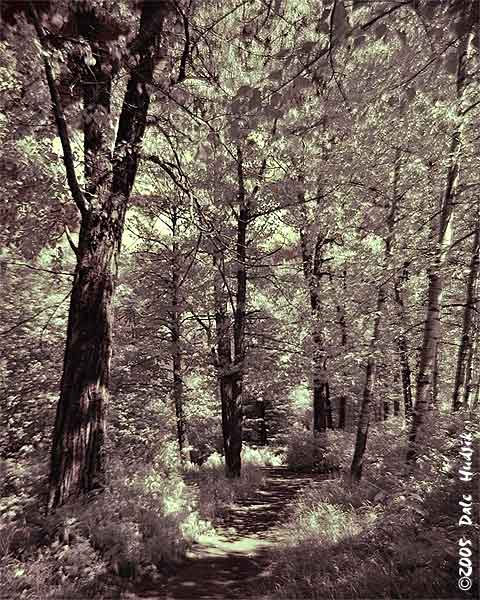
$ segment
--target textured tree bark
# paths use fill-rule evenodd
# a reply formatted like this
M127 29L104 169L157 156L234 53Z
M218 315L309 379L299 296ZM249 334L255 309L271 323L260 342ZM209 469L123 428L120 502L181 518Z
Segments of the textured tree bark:
M225 471L227 476L232 476L236 473L240 476L241 462L236 457L239 431L235 429L236 421L236 411L232 377L233 365L232 357L230 321L227 303L226 276L223 249L218 249L214 255L214 264L215 268L214 285L215 318L216 328L216 352L217 386L221 404L222 418L222 430L224 443Z
M464 405L469 406L471 411L475 410L478 403L478 388L480 381L480 357L479 353L480 341L480 320L478 314L474 317L474 332L473 334L474 340L471 346L467 361L466 374L464 389L464 397L463 399ZM477 377L476 385L474 378L475 374ZM476 396L472 397L472 396L476 391Z
M471 379L471 369L473 350L473 335L475 311L479 300L478 295L478 290L480 271L480 219L478 219L474 237L471 257L469 274L467 284L463 317L462 332L457 360L455 380L452 401L454 411L468 408L468 400L469 394L468 389Z
M109 148L111 143L110 115L111 70L104 69L109 54L104 42L96 38L96 17L94 11L79 6L77 15L79 31L89 45L97 61L91 69L85 69L85 79L82 83L85 117L84 134L85 168L85 190L81 189L77 181L67 126L53 72L48 59L48 47L42 27L33 7L34 24L44 51L45 70L58 132L64 152L64 159L69 187L81 215L81 222L73 287L71 295L60 398L58 402L52 443L48 508L52 510L70 500L102 488L105 480L104 438L105 434L105 406L108 399L112 325L112 303L116 274L116 264L120 248L127 206L137 169L139 146L144 132L150 97L147 85L152 79L157 37L160 33L166 8L164 2L154 3L141 4L139 35L135 41L136 65L132 67L122 107L112 160Z
M238 189L239 211L237 225L236 260L237 282L233 329L233 362L228 381L228 401L225 406L225 420L229 435L224 434L226 477L231 478L241 477L241 461L243 421L243 386L245 362L245 338L246 316L247 282L247 230L250 217L250 201L245 191L242 154L240 146L237 151Z
M51 457L49 509L62 504L70 498L80 496L103 487L105 479L104 439L105 435L105 405L108 395L111 351L112 311L111 303L114 286L112 263L117 241L112 230L106 236L101 216L94 214L83 220L80 233L77 264L71 297L60 399L57 405Z
M432 372L432 376L431 397L429 405L429 409L433 410L438 403L439 393L440 371L439 348L438 343L435 348L434 360L433 365Z
M472 46L474 29L473 25L478 20L477 3L472 3L470 13L465 15L468 30L460 41L457 51L458 55L457 72L457 113L459 121L452 135L449 156L449 162L442 202L440 217L438 238L435 258L429 272L429 280L427 300L427 307L417 380L415 408L409 436L409 446L407 452L407 463L414 464L417 459L419 446L424 442L420 438L424 429L424 425L429 406L429 389L432 384L432 380L436 349L440 339L441 324L440 320L442 295L444 286L443 277L443 270L449 253L453 231L453 222L463 140L464 118L463 119L462 101L466 85L466 67Z
M401 274L395 276L394 281L394 299L397 309L398 318L401 331L396 340L399 356L402 390L405 416L411 415L413 409L412 395L411 372L409 361L409 345L407 337L404 332L406 328L407 316L404 294L404 287L409 277L408 264L406 261L403 266ZM399 181L401 170L401 153L397 149L395 159L393 179L393 203L388 225L392 235L394 230L396 214L399 200ZM394 414L397 415L400 411L394 406Z
M222 404L222 421L224 437L225 467L225 474L227 478L239 478L241 474L241 454L243 442L243 408L241 400L242 389L238 384L237 376L233 375L231 376L222 378L220 385Z
M330 404L328 374L325 364L326 360L324 347L322 337L315 334L313 336L315 346L313 358L313 365L312 369L313 373L313 429L314 433L321 433L326 431L328 427L332 428L332 417Z

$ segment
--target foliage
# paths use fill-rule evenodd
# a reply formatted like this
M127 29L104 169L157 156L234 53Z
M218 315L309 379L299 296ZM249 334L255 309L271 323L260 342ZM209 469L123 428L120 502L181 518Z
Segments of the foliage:
M212 529L210 523L200 516L198 500L195 490L186 485L179 475L171 453L167 452L157 458L155 466L137 464L133 472L119 463L112 468L112 479L108 490L92 499L86 504L67 505L49 517L42 517L38 510L45 510L38 502L38 498L28 486L25 479L40 483L40 476L33 476L32 465L2 465L6 476L4 485L16 493L3 499L1 506L0 546L2 553L0 557L1 567L0 592L13 598L102 597L117 578L157 577L167 566L183 557L187 548L199 537ZM11 489L12 481L18 486L15 490Z
M279 553L273 556L276 597L292 599L309 597L321 599L374 598L457 598L456 571L458 532L459 491L457 472L460 463L459 442L463 427L463 419L453 419L444 415L432 415L427 431L432 440L431 447L421 462L422 475L414 479L405 472L403 449L406 441L399 429L399 423L394 421L374 432L370 440L376 461L370 461L365 479L358 485L349 485L347 478L313 484L297 501L287 528L286 541Z
M275 445L284 445L287 467L297 471L339 471L342 476L312 488L299 498L288 530L292 541L275 561L281 595L288 597L411 597L413 580L416 594L433 597L453 595L449 582L456 498L454 473L463 414L447 413L456 379L470 395L470 409L478 410L480 387L480 329L473 235L478 223L479 32L473 29L463 77L458 50L469 35L464 18L474 1L357 2L353 1L141 2L103 0L22 2L0 2L0 174L3 186L0 211L0 592L14 597L82 597L107 592L111 578L152 576L183 555L187 547L239 498L245 498L263 482L262 467L281 461ZM106 492L43 518L51 436L59 387L75 265L85 267L78 254L80 231L97 220L108 241L113 230L123 251L108 264L116 285L112 372L109 384L107 454L110 480ZM225 375L218 363L218 308L213 287L217 276L224 287L229 352L245 345L233 367L241 369L245 433L253 443L263 432L272 448L244 447L242 478L225 481L219 379ZM132 141L111 154L127 80L139 70L146 76L138 49L138 8L161 6L163 34L152 46L150 80L130 87L149 101L124 105L134 124ZM320 339L336 427L342 401L346 407L345 428L314 435L311 429L314 338ZM348 478L368 360L376 362L362 480L354 487ZM441 261L442 303L429 377L420 372L426 300L439 257ZM405 466L410 421L404 395L405 367L414 396L417 381L431 380L426 418L415 441L416 465ZM131 161L127 193L121 195L126 220L108 204L111 175L124 158ZM450 193L452 237L437 255L443 203ZM66 123L73 173L66 174L58 121ZM63 114L55 123L45 67L49 65ZM74 177L96 218L87 219L71 184ZM303 243L318 268L317 280L308 279ZM175 440L181 418L187 434L181 457ZM242 266L246 274L246 301L243 307L238 275ZM30 4L36 5L44 38L35 31ZM380 290L386 297L381 312L376 303ZM467 308L474 314L465 332ZM372 346L375 321L381 322Z
M265 478L261 467L282 465L282 457L270 448L254 448L244 445L242 452L242 473L239 479L225 479L224 470L225 472L224 458L218 453L211 454L205 463L200 466L190 463L185 466L187 480L192 482L198 490L201 513L209 519L213 519L222 515L236 500L248 497L260 486Z
M315 463L320 459L320 468L328 471L332 469L339 470L344 470L348 469L353 443L353 437L351 433L340 431L327 431L320 437L315 440L311 431L298 427L292 428L286 440L286 463L293 471L312 471L315 467Z

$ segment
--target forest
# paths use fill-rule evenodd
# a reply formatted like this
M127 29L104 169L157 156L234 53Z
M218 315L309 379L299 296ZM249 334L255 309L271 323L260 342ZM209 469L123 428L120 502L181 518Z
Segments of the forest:
M150 599L327 600L472 600L479 596L480 348L480 0L1 0L0 18L0 598L16 600Z

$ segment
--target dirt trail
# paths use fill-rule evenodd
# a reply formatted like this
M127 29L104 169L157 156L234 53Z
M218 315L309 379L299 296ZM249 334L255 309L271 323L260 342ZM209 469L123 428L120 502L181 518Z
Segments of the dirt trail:
M155 590L136 591L135 598L173 600L198 600L250 599L261 600L261 590L266 589L269 573L268 551L271 546L280 542L282 534L281 525L285 522L297 493L312 481L317 481L325 477L308 474L291 473L284 467L265 468L265 484L251 496L232 507L224 518L222 524L216 528L217 535L200 540L188 554L187 559L165 583Z

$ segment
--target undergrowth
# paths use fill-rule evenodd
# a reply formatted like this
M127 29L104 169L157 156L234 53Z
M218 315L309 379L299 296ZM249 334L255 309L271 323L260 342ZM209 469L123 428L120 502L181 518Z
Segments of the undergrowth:
M200 511L205 518L212 519L222 516L235 501L247 497L262 485L264 478L262 467L269 466L277 466L282 464L282 457L269 447L253 448L244 444L242 452L242 464L241 477L237 479L226 479L224 475L224 458L218 452L212 453L205 463L200 466L189 463L184 466L186 478L198 490Z
M249 494L261 484L263 478L261 466L280 463L280 459L270 450L244 448L242 476L239 480L225 480L223 458L214 453L201 468L190 464L180 467L175 443L166 443L150 465L128 465L118 461L110 465L110 483L104 492L92 497L87 503L67 505L45 517L46 457L27 453L21 461L0 461L0 598L30 600L75 599L114 597L125 582L141 579L156 580L185 556L186 551L192 543L213 531L211 520L221 515L228 505Z
M421 451L414 474L405 470L406 435L402 421L395 419L373 426L370 433L363 480L355 486L346 477L315 483L297 499L285 536L286 541L272 557L274 597L291 600L309 598L316 600L365 599L406 599L475 598L478 591L460 592L457 586L458 574L458 541L463 532L457 523L460 515L459 500L473 485L460 482L458 476L460 435L463 429L462 417L435 415L427 426L428 448ZM330 446L330 459L346 468L351 457L352 441L347 435L334 433L328 437L336 442ZM296 453L292 440L304 440L297 431L291 438L287 459L291 463L297 455L303 467L307 456L304 443ZM478 539L478 529L470 529L470 538Z
M33 458L20 464L3 461L2 466L4 475L0 508L0 597L29 599L72 598L80 599L109 596L121 580L158 577L173 563L183 557L188 546L196 539L211 530L211 524L200 515L196 493L183 480L176 465L176 453L174 447L167 444L153 465L137 465L128 467L119 463L111 465L111 480L107 489L84 504L77 503L64 506L49 516L44 516L44 499L40 493L45 487L45 476Z

